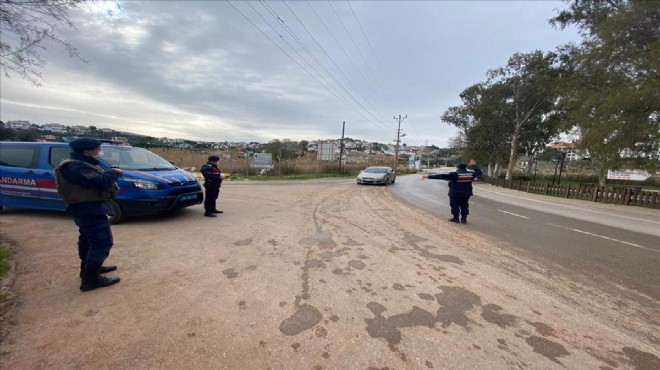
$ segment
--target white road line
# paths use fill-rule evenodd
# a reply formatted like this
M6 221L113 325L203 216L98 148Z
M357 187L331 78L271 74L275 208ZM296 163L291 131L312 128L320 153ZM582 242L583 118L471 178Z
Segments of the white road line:
M530 202L542 204L554 207L571 209L594 214L601 214L606 215L610 217L614 217L637 221L650 223L660 225L660 221L654 221L637 217L626 216L613 213L609 211L605 212L604 211L594 210L583 207L540 200L531 198L512 195L497 191L490 190L483 187L479 187L478 190L496 194L506 197L514 198ZM522 207L533 209L534 208L526 207L523 205L516 205ZM585 204L590 202L585 201L584 200ZM492 199L496 201L496 199Z
M642 249L648 250L656 253L660 253L660 250L657 250L632 243L612 238L601 235L588 232L577 229L562 226L554 224L549 224L549 225L581 233L613 241L628 245Z
M529 217L524 216L510 212L502 210L497 210L500 212L512 215L518 217L526 219L529 219Z

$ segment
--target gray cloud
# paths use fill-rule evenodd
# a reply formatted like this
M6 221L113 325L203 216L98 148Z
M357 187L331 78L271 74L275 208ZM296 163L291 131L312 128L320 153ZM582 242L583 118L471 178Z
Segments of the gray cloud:
M394 115L409 114L403 125L408 145L435 144L443 147L456 131L438 119L449 106L461 103L457 95L469 85L484 80L486 70L503 65L511 54L539 49L548 50L578 37L575 31L554 31L547 22L563 4L559 2L350 2L274 2L230 2L315 77L310 76L225 1L122 1L122 11L109 16L103 12L76 11L72 16L78 31L61 31L90 62L84 65L51 45L42 88L33 87L14 76L2 79L0 119L26 119L39 123L54 122L100 126L158 136L182 137L209 140L264 141L287 138L296 140L340 137L342 120L347 122L346 136L372 141L392 142L396 134ZM282 25L286 25L306 48L301 47ZM322 66L307 54L308 49Z

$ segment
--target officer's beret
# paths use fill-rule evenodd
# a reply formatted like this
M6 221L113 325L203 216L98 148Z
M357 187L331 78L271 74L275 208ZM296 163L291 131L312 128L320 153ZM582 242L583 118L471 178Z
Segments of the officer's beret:
M458 168L464 169L468 167L467 166L466 164L461 162L462 163L459 163L455 166Z
M93 138L79 138L70 142L69 145L73 150L78 151L82 151L86 150L93 149L100 147L102 143L98 140Z
M219 157L215 155L210 156L208 157L208 161L219 161Z

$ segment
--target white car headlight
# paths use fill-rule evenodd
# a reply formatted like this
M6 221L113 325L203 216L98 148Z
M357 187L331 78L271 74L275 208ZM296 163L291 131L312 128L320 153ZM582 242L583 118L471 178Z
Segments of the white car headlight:
M156 183L151 181L141 180L127 179L126 182L130 183L133 187L144 190L155 190L159 189L159 185Z

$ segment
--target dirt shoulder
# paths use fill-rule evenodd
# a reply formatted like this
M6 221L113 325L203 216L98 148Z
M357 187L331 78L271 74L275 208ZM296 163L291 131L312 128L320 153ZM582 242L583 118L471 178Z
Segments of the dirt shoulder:
M204 218L201 205L155 219L137 219L112 227L116 243L107 262L118 266L119 285L83 293L78 290L77 229L64 213L13 211L1 215L2 237L12 241L16 261L13 304L7 320L2 319L1 368L14 369L77 368L109 369L326 368L486 368L493 369L530 368L631 369L658 368L658 306L643 308L614 296L567 271L553 270L515 255L485 235L466 233L462 225L453 225L398 200L384 187L356 186L352 180L318 180L306 182L223 183L219 204L224 213L217 218Z

